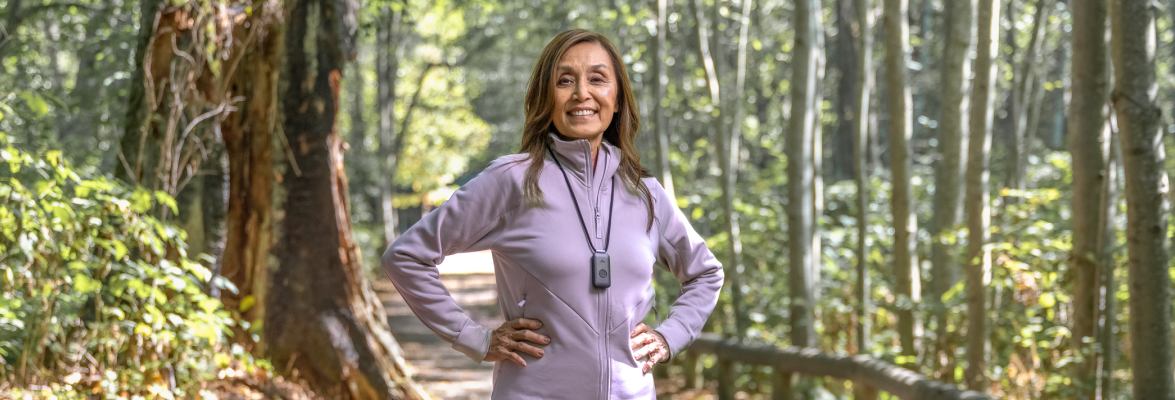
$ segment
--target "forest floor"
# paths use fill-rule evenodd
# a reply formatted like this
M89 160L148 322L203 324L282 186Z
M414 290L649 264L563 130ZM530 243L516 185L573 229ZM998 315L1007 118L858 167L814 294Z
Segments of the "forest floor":
M489 398L492 392L492 363L477 364L450 346L424 325L411 311L390 281L383 277L373 282L374 289L383 303L392 333L404 351L405 358L415 371L415 380L435 399L473 400ZM442 281L456 301L470 316L474 321L486 327L499 327L504 321L497 303L492 261L488 252L450 256L440 268Z

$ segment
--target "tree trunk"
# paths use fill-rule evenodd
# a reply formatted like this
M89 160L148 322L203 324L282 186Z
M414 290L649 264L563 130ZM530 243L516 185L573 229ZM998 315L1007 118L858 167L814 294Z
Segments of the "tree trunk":
M266 299L265 332L269 356L279 371L307 381L315 391L327 398L349 399L427 398L408 374L398 345L389 333L385 314L364 276L358 248L351 235L351 223L347 200L348 184L343 165L341 137L337 130L338 97L343 66L349 57L351 38L340 35L353 30L343 24L354 20L352 5L342 1L296 0L286 3L285 67L281 81L291 83L283 88L283 128L292 148L293 160L302 173L287 174L283 182L287 195L278 257L281 263L273 276L273 284Z
M1013 93L1016 101L1013 107L1013 133L1010 148L1013 152L1008 156L1007 180L1009 189L1026 190L1028 143L1032 138L1027 135L1029 128L1029 112L1035 104L1034 100L1037 89L1040 84L1038 63L1037 59L1044 41L1044 28L1048 26L1047 20L1053 3L1049 0L1039 0L1036 4L1036 9L1029 43L1021 62L1021 68L1018 75L1017 86ZM1011 204L1018 202L1018 196L1010 196L1005 200Z
M1104 0L1092 0L1073 3L1073 28L1071 76L1072 94L1068 116L1070 129L1070 147L1073 169L1072 230L1073 246L1070 256L1073 279L1072 299L1073 303L1072 348L1080 354L1085 354L1085 362L1076 364L1072 370L1074 384L1086 398L1094 394L1096 385L1093 374L1097 359L1084 339L1095 337L1095 316L1099 305L1097 301L1100 280L1099 265L1103 259L1100 220L1103 207L1102 198L1090 194L1103 189L1108 171L1106 161L1110 139L1106 121L1109 87L1109 73L1107 60L1106 5Z
M128 104L123 126L123 134L120 138L120 151L121 167L116 168L115 177L129 183L142 183L145 171L154 171L154 162L158 157L152 146L146 145L148 132L145 120L149 111L147 105L148 98L145 68L146 53L154 33L160 4L160 0L140 0L140 17L136 48L134 55L134 67L129 82Z
M872 305L870 297L871 292L868 265L868 205L870 201L867 147L869 143L870 111L870 101L874 83L872 67L873 28L874 24L872 0L852 0L855 14L854 44L860 51L857 60L856 73L853 78L857 82L854 97L853 145L854 149L857 191L857 223L856 276L857 280L856 295L858 306L856 310L857 328L856 332L858 352L864 354L869 352Z
M947 310L942 300L943 296L957 281L959 267L956 263L958 242L954 234L957 227L961 207L962 171L966 155L964 148L968 125L966 117L969 68L968 55L972 42L975 0L946 2L945 16L946 34L943 52L943 66L941 78L942 102L938 147L942 155L937 159L936 166L933 220L930 229L932 244L931 252L932 270L931 300L936 324L937 343L932 358L939 377L950 381L954 380L953 364L954 354L947 340Z
M389 175L388 171L394 171L397 158L393 147L397 140L397 133L395 129L395 104L396 98L395 89L397 77L399 53L397 45L400 31L399 26L402 16L401 10L393 10L387 5L381 8L383 22L377 28L377 73L378 89L377 100L379 111L379 158L382 172L380 182L382 214L386 246L391 244L397 237L398 218L394 203L396 186L394 175Z
M988 384L985 373L989 344L987 338L987 287L990 279L991 257L987 244L990 240L989 159L991 144L993 117L993 96L998 68L995 61L999 42L999 0L979 0L976 15L976 56L969 125L968 155L966 173L966 194L964 201L968 232L966 279L967 307L967 366L964 374L967 388L986 393Z
M231 113L220 123L228 162L228 201L225 222L226 236L220 272L238 288L238 293L222 293L221 299L227 309L240 312L240 320L255 326L265 320L266 292L270 286L268 261L273 240L272 190L273 186L273 128L277 120L277 95L278 59L281 48L280 9L275 2L256 3L253 13L248 18L250 28L237 27L234 36L245 38L244 47L233 49L244 54L236 72L229 80L227 88L235 96L244 96L236 112ZM235 331L234 341L245 345L259 354L264 354L264 345L256 346L249 331Z
M814 224L814 142L816 107L817 74L822 50L818 46L817 36L819 20L815 14L820 8L819 0L803 0L795 2L795 41L793 47L791 98L791 110L786 140L788 186L787 223L790 271L788 276L790 297L790 339L793 346L812 347L817 343L814 328L814 289L812 285L811 266L815 264L812 244Z
M1175 400L1175 372L1171 332L1171 275L1168 267L1167 240L1167 207L1163 198L1169 194L1168 181L1165 173L1160 110L1156 104L1155 44L1157 40L1153 2L1146 0L1117 0L1112 3L1111 19L1114 79L1113 102L1116 111L1123 158L1127 212L1127 220L1131 359L1134 399Z
M917 231L917 222L912 208L913 194L911 180L912 167L910 142L911 126L910 92L906 80L906 67L909 61L908 42L907 0L885 0L884 4L886 84L888 97L890 162L893 186L892 203L894 230L894 267L896 296L903 302L898 311L898 328L903 356L916 357L919 339L916 335L919 331L918 313L913 310L920 301L920 290L916 287L920 282L916 259L914 235ZM908 368L915 368L915 361L907 358L906 362L900 364Z
M1113 373L1117 362L1117 326L1116 295L1118 286L1115 280L1114 248L1116 244L1116 232L1113 225L1119 200L1118 195L1119 191L1118 183L1120 179L1117 163L1121 156L1117 134L1110 130L1108 123L1106 127L1110 133L1109 150L1105 167L1106 175L1102 181L1101 196L1101 207L1099 214L1098 236L1100 251L1100 269L1103 293L1100 297L1102 303L1101 324L1098 334L1098 342L1101 348L1101 357L1096 360L1100 365L1098 369L1100 384L1091 399L1112 399L1114 391ZM1108 57L1104 57L1102 61L1108 61ZM1103 17L1105 12L1103 7Z
M854 145L854 133L860 119L855 113L859 101L858 97L859 89L858 72L860 53L857 22L855 15L853 0L835 0L836 30L847 34L838 34L836 38L834 60L835 66L840 76L840 81L837 86L836 103L837 122L834 140L835 149L830 156L832 170L831 175L834 181L856 177Z
M668 79L666 73L666 66L664 61L667 56L667 44L666 40L668 27L667 23L668 11L667 0L657 0L657 32L653 44L653 84L654 88L653 111L654 135L656 139L656 169L663 186L670 199L676 199L674 189L671 166L669 160L669 143L668 128L666 124L665 107L662 103L666 98Z

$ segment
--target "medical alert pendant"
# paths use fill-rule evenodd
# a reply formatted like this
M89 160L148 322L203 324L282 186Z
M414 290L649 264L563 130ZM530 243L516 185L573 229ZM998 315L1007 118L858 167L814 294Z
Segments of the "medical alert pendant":
M591 258L592 283L594 287L601 288L606 288L610 287L610 258L608 254L603 252L595 252Z

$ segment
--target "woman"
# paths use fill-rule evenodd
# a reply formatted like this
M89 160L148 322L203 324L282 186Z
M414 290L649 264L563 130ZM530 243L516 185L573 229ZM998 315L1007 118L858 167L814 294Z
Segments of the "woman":
M534 69L526 97L522 154L502 157L396 240L384 254L382 266L414 313L437 334L476 362L495 361L493 399L646 399L655 397L650 367L669 358L696 338L717 300L723 280L722 267L663 189L641 166L633 141L640 125L624 67L613 44L602 35L582 30L563 32L548 44ZM491 331L468 318L442 285L436 267L448 254L492 250L500 309L508 321ZM682 283L682 292L665 321L654 329L640 323L653 306L653 267L663 263Z

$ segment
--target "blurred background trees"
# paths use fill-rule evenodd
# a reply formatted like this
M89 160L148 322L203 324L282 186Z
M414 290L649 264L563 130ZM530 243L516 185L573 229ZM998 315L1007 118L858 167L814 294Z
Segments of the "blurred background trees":
M42 384L95 364L115 372L108 385L208 378L179 370L168 351L155 349L154 368L125 368L135 352L162 333L188 326L212 326L195 337L224 353L287 373L291 364L321 392L348 391L353 398L416 393L366 280L381 279L377 257L395 237L498 157L517 151L523 115L520 106L534 61L548 40L568 28L594 29L615 40L630 74L643 124L638 144L644 163L665 186L725 266L729 280L707 330L745 340L872 356L1000 398L1174 399L1168 169L1175 104L1175 16L1153 2L1134 0L678 0L561 2L532 0L129 1L0 0L0 154L12 167L0 169L0 255L4 270L0 311L0 381L19 385ZM762 367L735 366L732 379L747 394L769 394L780 384ZM683 356L667 372L719 379L712 362ZM851 387L818 377L802 385L809 396L849 396ZM321 327L317 336L282 337L285 325L313 314ZM187 282L163 293L180 311L144 309L163 282ZM666 310L678 288L671 276L657 275L659 308ZM163 239L121 235L141 223L151 224ZM115 326L121 334L98 345L89 333ZM89 210L87 200L115 205ZM332 349L357 353L354 362Z

